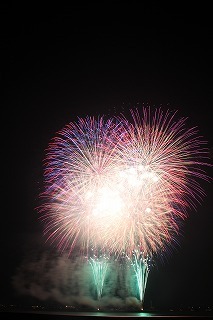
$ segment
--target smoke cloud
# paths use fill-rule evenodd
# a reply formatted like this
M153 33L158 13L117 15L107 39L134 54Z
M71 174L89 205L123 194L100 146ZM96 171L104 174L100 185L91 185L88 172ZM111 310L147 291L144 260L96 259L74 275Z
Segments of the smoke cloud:
M94 281L94 277L90 263L86 258L76 257L69 259L66 255L62 255L42 253L42 254L25 259L18 268L16 273L13 277L12 284L17 294L24 296L34 297L42 302L56 302L65 305L77 307L88 307L96 309L108 307L117 308L134 307L140 309L141 305L139 300L133 296L132 287L130 284L130 278L126 279L127 272L123 266L113 261L109 262L108 271L105 278L101 299L97 298L97 289Z

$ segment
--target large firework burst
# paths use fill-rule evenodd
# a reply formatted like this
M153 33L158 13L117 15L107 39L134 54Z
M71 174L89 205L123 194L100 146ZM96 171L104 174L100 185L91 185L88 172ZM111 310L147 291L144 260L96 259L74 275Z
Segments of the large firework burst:
M208 179L203 169L207 164L208 151L206 147L206 143L198 134L197 128L186 128L186 118L176 119L176 112L167 111L163 113L161 109L155 109L152 115L151 109L144 109L140 112L131 110L130 120L123 115L106 120L103 116L96 119L91 117L79 118L77 122L66 125L49 144L44 162L45 191L41 195L43 203L40 207L41 218L45 225L44 232L48 240L55 242L61 251L69 249L70 254L76 245L85 253L91 246L99 248L118 255L123 253L130 254L137 248L146 256L163 250L174 240L179 230L179 220L185 219L189 208L194 207L205 196L199 180Z

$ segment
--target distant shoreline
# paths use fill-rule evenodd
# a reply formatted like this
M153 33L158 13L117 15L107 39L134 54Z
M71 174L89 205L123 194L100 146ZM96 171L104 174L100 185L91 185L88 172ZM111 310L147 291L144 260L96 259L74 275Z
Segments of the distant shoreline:
M109 318L110 320L117 319L142 319L140 318L151 319L155 318L162 319L173 319L171 318L180 319L197 319L206 318L213 319L213 312L211 311L200 312L192 311L172 312L174 311L168 312L134 312L76 312L70 311L66 312L62 311L29 311L30 310L24 311L11 310L9 311L0 311L1 319L14 319L18 318L25 319L29 319L30 314L30 319L39 320L48 320L54 317L58 319L58 320L67 319L70 317L73 319L89 319L87 318L104 319Z

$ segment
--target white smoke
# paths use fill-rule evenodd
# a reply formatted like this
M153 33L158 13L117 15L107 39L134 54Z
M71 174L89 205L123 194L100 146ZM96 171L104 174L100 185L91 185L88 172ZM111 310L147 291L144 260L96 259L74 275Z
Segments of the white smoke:
M140 308L140 302L137 298L128 296L128 291L125 285L125 280L117 265L111 262L109 273L104 284L102 297L98 302L96 295L96 291L91 267L86 259L77 257L70 259L65 255L43 254L38 257L29 258L22 262L12 280L13 287L14 287L18 295L33 297L41 301L56 302L63 305L82 306L90 307L95 309L104 307L121 308L130 306Z

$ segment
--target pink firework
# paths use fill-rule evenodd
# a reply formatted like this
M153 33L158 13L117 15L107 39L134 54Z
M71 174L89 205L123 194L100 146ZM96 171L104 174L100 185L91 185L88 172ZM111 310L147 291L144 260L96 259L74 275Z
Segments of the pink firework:
M188 210L195 207L202 200L204 193L199 181L209 179L203 168L208 165L208 152L206 145L195 128L188 129L184 118L176 120L176 114L168 111L164 114L161 109L156 109L152 116L151 109L143 109L141 113L137 110L131 110L131 121L122 115L105 121L104 117L80 119L75 123L71 123L59 132L49 145L44 163L45 190L41 195L44 201L40 208L41 218L45 225L44 232L48 240L57 244L60 251L67 250L71 253L76 244L83 253L91 247L96 247L115 254L129 254L138 247L146 256L164 250L174 239L179 232L178 221L186 218Z

